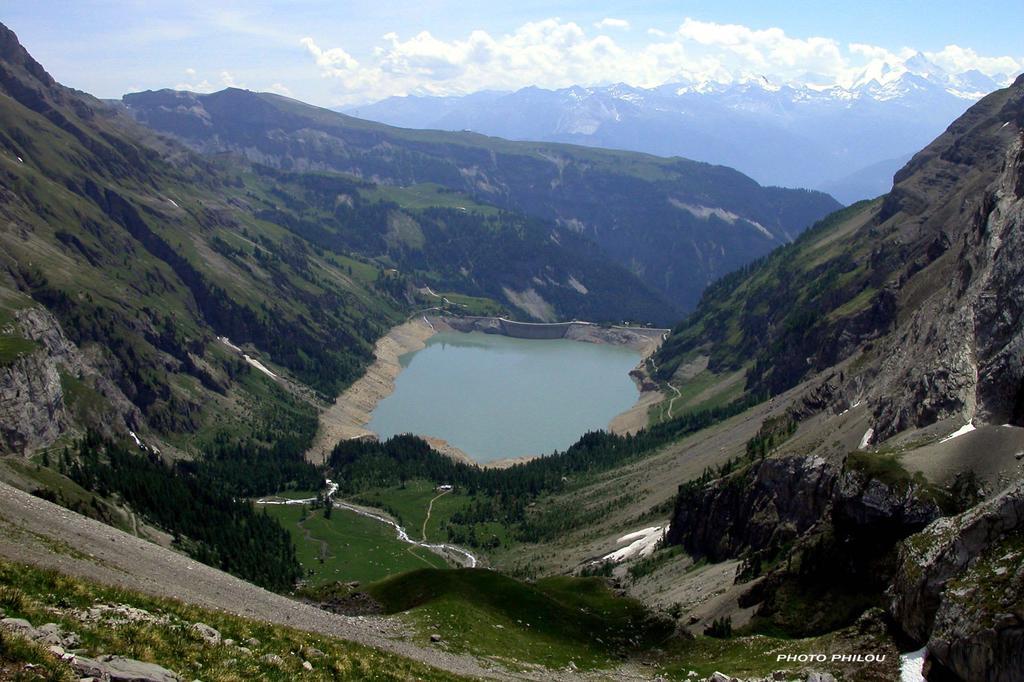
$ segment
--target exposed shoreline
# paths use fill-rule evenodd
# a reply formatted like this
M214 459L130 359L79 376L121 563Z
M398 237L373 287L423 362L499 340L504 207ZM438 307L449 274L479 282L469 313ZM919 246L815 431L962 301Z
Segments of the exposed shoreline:
M646 425L648 407L658 400L659 393L642 380L644 362L660 345L665 330L621 327L604 327L590 323L571 322L558 325L532 325L493 318L474 317L464 318L419 316L393 328L375 344L375 359L363 376L337 397L334 403L320 414L317 436L313 445L306 454L306 460L318 464L323 462L335 445L342 440L378 437L367 426L378 403L394 391L396 379L401 370L400 357L408 353L421 350L432 336L441 331L480 332L524 338L518 330L524 330L527 335L537 328L543 336L533 338L553 338L544 334L553 327L563 328L559 337L581 342L622 345L641 352L640 364L631 374L640 392L634 406L612 419L607 428L615 434L633 433ZM444 440L424 434L422 438L438 451L456 460L488 468L503 468L534 459L537 455L503 459L485 463L476 462L471 456ZM515 325L515 331L509 334L506 325Z

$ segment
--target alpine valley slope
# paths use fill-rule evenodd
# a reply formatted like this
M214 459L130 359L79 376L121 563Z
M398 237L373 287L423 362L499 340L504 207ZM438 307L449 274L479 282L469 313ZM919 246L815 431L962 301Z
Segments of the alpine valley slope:
M621 320L633 314L644 320L665 319L673 308L574 232L431 187L416 193L325 173L285 173L233 159L208 159L153 134L110 105L57 84L23 48L13 33L0 25L0 216L0 295L2 338L3 451L27 452L52 445L66 431L91 427L124 436L130 430L180 457L205 449L225 452L243 440L248 453L276 448L300 453L315 427L316 409L360 375L372 359L373 343L414 309L437 305L434 299L417 295L416 285L494 298L524 316ZM537 301L507 293L533 291ZM277 438L295 440L287 448Z
M1024 680L1024 508L1022 504L1024 431L1024 82L1022 76L1010 87L986 96L897 173L892 191L878 201L858 204L825 220L794 243L708 289L697 311L676 329L656 355L661 378L682 384L697 371L720 375L745 370L747 391L770 396L796 390L791 406L766 421L740 457L680 487L667 541L711 562L742 559L737 582L745 585L734 606L753 610L754 623L805 635L853 623L865 608L880 606L910 643L927 646L928 680Z
M629 269L682 310L692 309L706 284L795 237L813 222L840 205L825 193L762 187L736 170L686 160L549 143L512 142L476 134L400 129L347 116L276 95L231 89L207 95L166 90L125 95L123 105L136 119L155 130L172 135L197 150L210 153L232 151L264 164L287 170L333 170L399 186L428 182L468 194L476 200L550 221L593 240L610 259Z
M290 462L303 445L290 440L313 415L311 388L329 394L360 368L360 353L380 327L410 311L409 287L377 261L335 251L301 236L329 192L293 195L282 188L347 182L331 208L361 206L349 193L392 191L332 175L246 166L236 158L208 160L151 135L106 106L55 84L5 31L0 49L5 277L2 361L5 409L33 390L32 437L18 436L18 450L36 449L70 430L46 419L86 398L81 415L66 413L61 423L108 423L112 432L145 424L171 454L186 454L193 437L213 447L245 426L254 434L245 447L223 448L213 488L225 492L229 509L253 487L283 487L299 476L330 477L353 494L419 480L433 497L435 485L452 481L476 494L457 524L468 532L496 523L511 540L490 559L530 575L564 568L613 573L623 588L670 607L657 617L595 579L550 578L543 586L484 571L423 571L373 586L388 609L406 613L412 643L383 641L362 624L294 604L29 495L3 489L0 548L5 555L166 596L169 589L194 602L279 622L302 614L322 633L348 637L469 674L574 678L579 647L593 652L586 675L692 678L689 667L727 664L762 679L777 669L775 652L893 653L898 637L927 648L930 679L1020 680L1024 623L1024 523L1018 454L1024 447L1023 335L1024 79L982 100L906 166L887 197L834 214L788 246L715 285L649 364L654 378L683 390L698 377L708 387L744 374L746 397L702 411L700 402L633 437L589 433L568 451L505 470L483 470L445 458L414 437L338 444L323 471ZM65 471L87 484L90 472L153 470L158 459L89 434ZM667 547L611 566L619 540L668 524ZM417 144L351 147L362 164L393 154L429 166L440 157L414 151L435 144L418 137ZM191 465L158 479L177 503L149 516L171 521L187 509ZM91 476L117 488L118 505L161 502L142 479ZM882 669L841 663L827 669L855 680L890 679L892 657ZM301 131L279 142L284 147L336 149L340 139ZM629 159L649 170L687 163L582 151L589 164ZM309 111L291 101L228 91L267 116L278 116L274 102ZM645 630L620 628L611 648L598 639L617 609ZM40 610L14 585L4 584L4 608ZM219 334L267 360L267 372L252 368ZM273 138L253 127L253 149L271 149ZM19 461L21 479L55 471ZM560 628L574 609L592 629ZM287 221L262 219L263 210L295 210ZM511 600L466 585L503 586ZM556 637L559 655L546 661L530 657L550 648ZM195 95L159 94L195 106ZM168 108L172 120L205 120ZM117 419L89 417L92 408L113 412ZM220 412L232 428L215 437ZM804 679L822 679L805 666L794 666ZM449 644L474 656L439 654ZM548 617L524 620L521 606ZM496 166L480 149L480 165Z

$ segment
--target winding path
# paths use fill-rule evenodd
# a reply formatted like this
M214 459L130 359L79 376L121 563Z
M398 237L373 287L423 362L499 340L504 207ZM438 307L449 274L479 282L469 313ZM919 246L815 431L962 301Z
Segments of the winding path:
M677 388L670 383L667 383L668 387L674 391L676 395L670 399L667 411L667 415L670 420L674 416L672 414L674 402L680 397L681 397L681 393L678 388Z
M398 539L403 542L425 548L464 566L475 568L479 563L475 555L464 549L455 545L444 543L430 543L423 541L413 540L405 529L394 521L381 515L342 501L334 501L335 508L341 508L391 526L395 529ZM256 504L273 505L271 504L284 505L307 504L314 502L316 498L294 500L271 497L256 499ZM337 484L330 480L326 481L327 490L326 497L332 499L338 488ZM426 523L424 523L424 541L425 539L425 529ZM430 511L428 507L428 519Z
M422 528L421 534L423 541L427 540L426 530L432 511L433 502L444 495L448 494L452 490L445 490L430 500L428 506L427 513Z

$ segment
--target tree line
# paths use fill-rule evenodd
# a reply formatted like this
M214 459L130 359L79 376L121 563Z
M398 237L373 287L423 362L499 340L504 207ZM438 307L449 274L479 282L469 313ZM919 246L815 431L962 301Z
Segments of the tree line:
M279 523L264 512L257 512L251 503L236 496L193 464L185 463L167 466L154 454L141 454L90 431L77 445L74 451L65 450L60 459L60 468L64 474L86 489L105 497L116 496L148 521L173 535L175 544L195 559L271 590L284 590L292 587L302 573L289 534Z

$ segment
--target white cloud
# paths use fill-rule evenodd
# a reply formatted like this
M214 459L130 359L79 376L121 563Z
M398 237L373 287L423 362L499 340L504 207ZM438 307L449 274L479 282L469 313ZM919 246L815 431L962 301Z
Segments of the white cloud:
M221 72L220 76L221 82L224 87L233 88L245 88L245 85L238 83L235 79L233 75L229 72L225 70Z
M323 69L331 76L341 72L353 71L359 67L359 63L341 48L335 48L324 50L317 45L311 37L304 37L300 42L316 60L317 65Z
M267 89L271 92L282 95L288 97L294 97L293 93L288 87L281 83L275 82Z
M837 41L822 37L814 37L803 39L788 37L782 29L776 28L757 30L740 25L697 21L687 18L676 33L685 42L691 42L720 52L737 70L750 69L774 75L782 75L795 69L823 73L832 73L843 67L844 59Z
M599 29L609 28L626 29L630 29L630 21L623 19L607 17L595 23L594 26Z
M959 73L970 70L977 70L988 75L995 75L1016 76L1024 67L1024 59L1014 59L1008 56L996 57L987 57L979 55L972 48L965 48L955 45L947 45L941 51L924 53L927 58L946 70Z
M182 82L175 85L173 89L180 91L187 91L201 93L209 93L219 89L219 87L211 84L208 80L204 79L200 81L186 82Z
M300 41L324 77L337 81L336 104L355 104L397 95L458 95L485 89L512 90L531 85L548 88L623 82L644 88L675 82L728 81L754 75L765 75L775 82L788 82L811 72L834 83L851 83L868 69L910 57L916 52L908 47L894 51L860 42L844 45L829 37L793 37L778 28L756 29L741 25L705 22L687 18L672 32L650 27L645 40L627 45L599 32L592 35L575 22L552 18L527 23L504 35L494 35L478 29L461 38L442 39L426 31L404 38L395 33L385 34L371 52L357 59L341 46L323 48L310 36ZM981 56L973 50L952 45L926 56L943 68L960 71L973 67L987 74L1014 74L1024 69L1024 59ZM628 22L607 17L594 25L601 28L628 28Z

